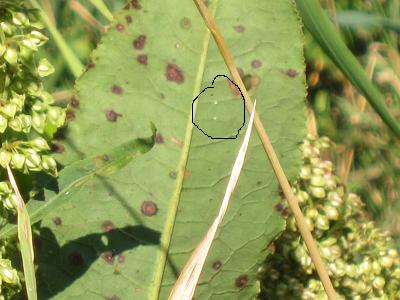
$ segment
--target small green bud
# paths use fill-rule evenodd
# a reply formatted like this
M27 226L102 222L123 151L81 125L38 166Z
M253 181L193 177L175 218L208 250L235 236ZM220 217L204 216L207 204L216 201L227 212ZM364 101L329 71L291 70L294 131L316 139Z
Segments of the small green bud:
M372 263L372 269L375 275L376 274L380 274L382 269L380 264L378 263L380 262L374 261Z
M329 220L338 220L339 218L339 213L337 209L333 206L326 206L328 207L324 207L324 211Z
M5 200L3 203L4 207L7 209L11 210L15 210L18 206L18 198L16 194L10 194Z
M32 125L34 129L40 133L43 133L45 125L46 117L46 115L44 114L39 114L33 111L32 114Z
M14 269L4 267L1 271L1 275L3 280L6 282L11 284L19 282L18 281L18 276L16 270L12 270Z
M25 39L23 39L21 43L22 43L23 46L33 51L37 51L38 49L36 45L33 40L32 40L29 38Z
M380 290L384 287L385 283L385 279L383 277L379 276L377 277L373 280L372 284L375 289Z
M1 182L0 183L0 193L3 194L9 194L11 191L8 184L6 184L8 183L3 181Z
M300 190L299 190L296 195L299 202L300 203L305 203L308 199L309 201L309 196L307 192Z
M308 166L303 166L302 168L301 166L300 173L300 177L305 180L307 180L311 178L311 168Z
M38 166L39 167L41 163L41 161L40 156L35 152L31 151L30 153L26 155L25 165L31 170L39 170Z
M318 176L312 176L311 178L311 182L310 180L311 185L318 187L322 187L325 186L325 181L322 177L317 175Z
M64 125L65 121L65 110L62 109L62 108L54 106L50 106L48 110L48 115L49 121L57 127L60 127Z
M365 258L361 264L360 263L360 267L359 269L360 275L364 274L368 274L370 273L372 269L372 265L369 258Z
M325 185L328 190L333 190L335 189L337 185L336 181L332 178L331 177L327 179L325 179Z
M40 32L36 30L32 30L30 34L30 38L37 46L41 46L43 44L48 41L48 38Z
M349 264L347 265L346 266L346 273L349 277L354 278L358 277L358 273L357 266L353 264Z
M55 160L55 159L50 156L46 155L43 155L42 158L42 166L44 170L49 172L51 174L55 176L57 175L57 164Z
M36 101L32 106L32 110L34 110L36 112L44 112L47 108L47 106L43 103L39 101Z
M314 197L319 198L324 198L326 196L325 191L323 188L319 187L312 186L311 189L311 193Z
M13 153L11 158L11 162L14 167L18 169L22 169L24 165L25 160L25 156L19 153Z
M33 149L37 151L43 151L50 150L50 148L47 142L44 138L40 137L38 137L29 142Z
M7 49L4 55L4 58L10 65L15 66L17 64L18 60L18 53L16 49L11 48L7 48Z
M389 257L390 256L393 258L397 258L398 254L397 250L392 248L388 250Z
M316 175L322 176L324 174L324 170L322 168L318 167L314 167L313 169L312 167L312 172L315 176ZM318 164L319 166L319 163Z
M382 257L381 257L379 261L381 266L385 268L391 268L393 264L393 258L390 256L384 256Z
M24 94L20 95L16 93L13 92L13 96L10 100L10 103L12 103L16 105L19 111L22 110L23 107L25 102L25 96Z
M13 26L10 24L6 22L2 22L1 21L0 26L3 32L7 35L12 35L13 33Z
M11 154L11 153L6 151L2 149L0 149L0 165L4 168L6 168L9 163L10 163L12 155Z
M17 110L17 106L16 105L12 103L8 103L0 108L0 112L6 116L10 118L14 118L15 115Z
M15 12L17 13L13 13L13 17L12 20L14 24L18 26L25 25L29 25L29 20L28 18L24 13L20 12Z
M4 116L0 114L0 133L4 133L5 129L6 130L8 123L7 119Z
M305 214L307 218L311 218L309 219L314 220L317 218L319 214L317 210L315 208L311 207L307 209Z
M329 221L325 216L321 215L319 215L316 219L315 225L316 227L317 228L324 231L329 229Z
M45 77L53 73L54 72L54 68L47 59L43 58L44 59L41 59L37 68L38 73L40 77Z
M31 121L31 116L29 115L22 114L17 117L20 119L22 126L22 131L26 133L29 133L30 131L32 122Z
M6 50L7 49L5 45L1 43L0 44L0 57L2 57Z
M8 125L9 125L9 127L15 131L20 132L22 131L23 127L23 126L22 122L20 118L14 118L14 119L10 121Z

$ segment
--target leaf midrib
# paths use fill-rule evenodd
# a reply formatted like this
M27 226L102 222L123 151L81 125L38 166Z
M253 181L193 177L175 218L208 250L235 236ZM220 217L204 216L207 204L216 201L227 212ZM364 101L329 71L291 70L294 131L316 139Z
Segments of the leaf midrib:
M158 259L156 259L156 269L153 282L154 282L154 289L150 289L149 299L158 299L167 259L167 257L177 213L181 193L183 185L184 175L191 143L193 129L194 127L192 121L192 112L189 111L185 134L181 157L179 161L177 172L177 177L175 183L175 188L172 194L170 201L161 242ZM203 48L200 57L199 66L194 85L193 100L200 92L204 74L205 66L211 34L207 28L203 40ZM218 0L214 0L211 5L210 10L214 16L218 1ZM193 117L195 116L197 104L196 102L193 107Z

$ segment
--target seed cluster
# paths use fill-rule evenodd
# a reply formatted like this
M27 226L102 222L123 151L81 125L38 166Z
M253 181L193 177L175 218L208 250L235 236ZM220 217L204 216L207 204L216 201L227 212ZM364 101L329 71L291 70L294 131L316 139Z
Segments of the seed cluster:
M298 179L293 186L294 191L297 197L307 223L317 243L336 291L341 299L400 299L400 257L397 251L393 246L391 238L388 233L381 230L372 220L364 208L364 204L356 194L346 192L338 177L334 175L332 162L322 158L322 151L330 147L330 139L307 136L301 149L304 155L304 162ZM287 218L287 227L284 232L273 244L273 253L259 271L263 286L262 299L327 299L322 285L319 280L305 244L301 238L293 215L289 214Z
M42 171L57 177L57 163L50 154L50 148L48 142L53 136L57 129L64 125L66 116L65 109L54 105L53 97L43 88L42 78L51 74L54 70L53 66L44 58L38 61L35 57L35 52L49 39L39 31L42 27L37 16L37 11L24 7L24 1L20 0L6 1L0 1L0 167L0 214L4 217L10 213L14 213L17 202L4 170L8 165L13 169L25 174ZM16 270L12 268L10 260L3 258L6 253L4 246L0 251L0 299L10 298L12 294L20 289L20 285ZM4 240L0 242L6 244Z

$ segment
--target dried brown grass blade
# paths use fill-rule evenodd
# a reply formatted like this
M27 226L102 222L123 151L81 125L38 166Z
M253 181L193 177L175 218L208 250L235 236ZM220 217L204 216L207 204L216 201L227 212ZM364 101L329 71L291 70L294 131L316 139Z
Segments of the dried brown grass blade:
M198 245L182 271L171 292L168 299L171 300L181 300L192 299L196 288L196 286L202 270L209 251L218 228L227 210L231 196L237 183L243 166L251 133L254 117L256 101L255 103L249 120L247 129L241 146L232 169L231 174L221 206L218 214L202 241Z
M18 222L18 237L20 245L22 259L24 272L25 282L28 300L37 300L37 292L35 272L34 265L34 253L33 248L31 227L30 220L25 204L21 195L10 167L7 164L7 171L10 182L13 189L17 196L18 200L17 206Z
M266 132L259 116L255 112L254 119L254 124L269 160L293 214L302 237L306 245L317 272L326 292L327 295L330 300L336 300L337 296L330 279L316 244L306 223L303 215L299 207L298 202L293 192L281 166L274 149ZM207 26L210 31L231 74L233 79L242 92L245 99L245 105L248 111L252 111L253 104L235 65L232 57L224 39L219 30L212 15L209 13L208 9L202 0L194 0L195 3Z

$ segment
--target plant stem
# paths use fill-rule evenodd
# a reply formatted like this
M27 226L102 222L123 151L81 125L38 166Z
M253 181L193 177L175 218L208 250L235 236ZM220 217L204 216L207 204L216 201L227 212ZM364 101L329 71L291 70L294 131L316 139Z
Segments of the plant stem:
M287 199L292 212L296 220L298 227L307 247L321 281L330 300L336 300L337 296L323 262L316 244L306 223L295 196L286 177L260 118L256 111L254 118L254 125L262 142L263 146L277 178ZM253 103L238 72L224 39L219 30L215 21L202 0L194 0L195 3L207 26L214 38L228 68L234 80L242 92L245 99L245 105L248 112L252 112Z
M40 5L36 0L30 0L33 6L39 10L41 18L45 24L53 38L57 46L63 55L63 56L75 78L79 77L84 69L84 67L78 58L71 49L66 42L56 27L50 20L49 18L43 10Z
M113 21L114 18L112 14L109 10L105 4L102 0L90 0L90 1L94 7L95 6L98 9L103 16L107 18L109 22Z

